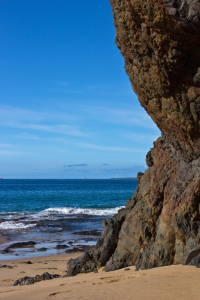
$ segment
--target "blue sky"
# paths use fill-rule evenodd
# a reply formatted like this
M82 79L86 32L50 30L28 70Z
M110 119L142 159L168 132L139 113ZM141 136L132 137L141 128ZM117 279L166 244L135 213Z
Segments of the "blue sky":
M0 35L1 43L0 54L1 58L0 67L0 127L0 175L4 178L84 178L107 178L136 176L137 172L146 170L145 157L147 152L161 133L156 126L140 105L132 89L124 68L124 60L114 42L115 36L111 7L108 0L79 0L75 1L57 0L30 1L24 0L7 0L0 2Z

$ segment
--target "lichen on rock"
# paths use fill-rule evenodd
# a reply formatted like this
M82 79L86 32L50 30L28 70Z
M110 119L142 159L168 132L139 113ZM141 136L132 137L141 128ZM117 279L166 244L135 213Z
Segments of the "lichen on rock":
M108 221L104 221L104 228L102 234L92 255L93 263L98 268L105 265L105 272L133 265L138 269L144 269L173 264L187 264L200 265L200 172L200 5L198 0L185 1L181 0L110 0L113 9L114 23L116 30L116 43L124 58L126 71L130 79L133 89L137 95L141 105L151 117L161 131L162 136L154 142L154 146L148 153L146 159L148 167L144 174L138 174L138 186L133 197L126 202L124 209Z

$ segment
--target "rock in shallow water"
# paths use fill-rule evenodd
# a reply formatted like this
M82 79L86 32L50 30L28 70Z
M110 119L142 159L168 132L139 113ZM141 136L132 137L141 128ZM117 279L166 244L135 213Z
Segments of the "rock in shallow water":
M36 251L44 252L48 250L48 248L43 247L39 249Z
M60 244L56 246L56 249L59 250L65 249L69 247L69 246L64 244Z
M89 249L91 249L95 246L82 245L78 245L76 246L71 249L68 249L64 252L67 253L82 252L86 252L91 250Z
M19 248L34 247L36 244L37 243L33 241L29 241L27 242L22 242L14 243L7 247L6 249L15 249Z
M13 253L13 251L8 248L6 248L0 251L1 254L6 254Z
M81 235L88 236L99 236L102 234L98 231L96 230L92 230L90 231L85 231L73 232L72 234L76 235L80 235L83 236Z

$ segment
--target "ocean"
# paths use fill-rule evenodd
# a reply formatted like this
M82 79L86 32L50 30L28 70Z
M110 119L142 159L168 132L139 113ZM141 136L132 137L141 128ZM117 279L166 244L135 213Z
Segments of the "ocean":
M138 184L136 179L84 180L12 180L2 179L0 182L0 260L16 259L16 256L23 257L29 257L54 254L66 251L72 251L81 246L94 245L100 234L102 229L102 220L113 216L120 208L124 207L125 202L132 197ZM34 241L37 243L34 247L18 249L9 253L4 253L1 251L14 242L22 242L24 241ZM57 249L59 245L65 245L66 249Z

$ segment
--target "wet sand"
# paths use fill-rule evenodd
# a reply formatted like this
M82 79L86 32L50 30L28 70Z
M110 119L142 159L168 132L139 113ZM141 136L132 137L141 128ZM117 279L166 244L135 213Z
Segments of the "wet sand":
M5 243L9 242L8 238L3 235L0 233L0 245L1 245Z
M20 300L61 299L93 299L98 300L106 299L110 300L114 299L135 300L153 300L157 299L162 300L184 300L188 299L193 300L199 299L200 289L199 281L200 275L200 270L195 267L178 265L174 266L156 268L154 269L136 272L134 267L130 267L130 270L126 271L123 269L107 273L101 270L97 273L80 274L79 276L63 278L66 273L66 264L69 259L81 255L81 253L74 253L72 254L63 254L46 257L41 257L0 262L0 265L6 265L13 268L0 268L0 299L4 300ZM61 278L38 282L32 285L20 286L13 286L14 281L25 276L33 276L42 274L47 271L51 274L60 274ZM29 260L33 263L31 264L25 264Z

